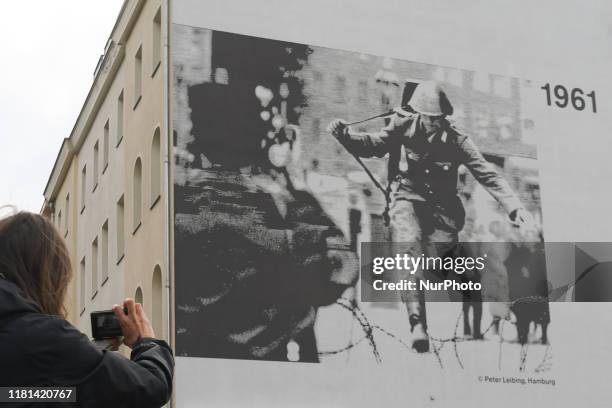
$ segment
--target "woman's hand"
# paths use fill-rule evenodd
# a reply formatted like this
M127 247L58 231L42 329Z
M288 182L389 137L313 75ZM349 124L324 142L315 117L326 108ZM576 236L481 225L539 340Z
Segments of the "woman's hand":
M124 300L123 307L119 305L114 305L112 309L119 321L124 337L123 343L131 348L139 339L144 337L155 338L155 334L153 328L140 303L135 303L134 299L128 298ZM124 311L124 308L127 309L127 315Z

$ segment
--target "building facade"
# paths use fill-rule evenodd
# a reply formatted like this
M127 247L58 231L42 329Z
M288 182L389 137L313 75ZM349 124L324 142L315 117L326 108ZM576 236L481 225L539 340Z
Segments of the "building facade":
M166 38L166 13L161 0L126 0L95 71L92 86L71 133L63 142L45 190L43 212L50 217L65 238L70 252L74 273L67 299L68 319L84 332L90 334L90 312L97 310L105 310L129 296L142 303L152 322L158 337L168 338L168 258L164 249L168 218L167 213L168 191L163 180L168 178L163 159L167 154L167 124L164 111L166 65L164 61Z

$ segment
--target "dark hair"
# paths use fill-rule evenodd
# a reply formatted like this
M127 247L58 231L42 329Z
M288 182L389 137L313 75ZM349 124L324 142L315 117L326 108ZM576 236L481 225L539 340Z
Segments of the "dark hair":
M65 244L55 227L47 218L37 214L26 212L20 212L16 214L0 220L0 271L8 281L12 282L20 288L26 298L36 303L44 313L65 317L66 313L64 301L68 285L72 276L72 271L69 254Z

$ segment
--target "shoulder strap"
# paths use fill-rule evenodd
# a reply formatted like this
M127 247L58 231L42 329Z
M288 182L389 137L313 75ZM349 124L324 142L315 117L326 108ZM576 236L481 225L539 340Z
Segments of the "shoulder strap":
M468 138L468 136L463 134L458 128L451 123L447 122L448 123L445 130L448 134L451 139L451 140L456 141L456 143L460 145L461 144Z

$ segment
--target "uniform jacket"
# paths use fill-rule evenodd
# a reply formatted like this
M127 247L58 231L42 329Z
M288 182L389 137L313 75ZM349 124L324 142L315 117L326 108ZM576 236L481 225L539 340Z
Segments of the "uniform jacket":
M149 408L160 407L168 401L171 395L174 363L171 350L165 342L152 339L143 339L135 344L130 359L112 351L102 351L95 347L87 337L62 318L42 313L37 305L24 298L16 285L0 277L0 387L37 386L76 387L77 402L62 404L28 403L6 405L13 407L121 407L138 407Z
M388 180L396 197L418 201L430 201L435 203L454 202L460 204L457 198L458 167L464 164L473 175L504 208L508 213L520 207L521 203L507 182L482 155L469 137L462 134L444 119L438 130L426 135L419 114L405 112L405 114L396 113L391 119L388 125L379 132L373 133L347 133L340 140L350 151L361 157L382 157L388 154Z

